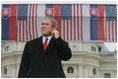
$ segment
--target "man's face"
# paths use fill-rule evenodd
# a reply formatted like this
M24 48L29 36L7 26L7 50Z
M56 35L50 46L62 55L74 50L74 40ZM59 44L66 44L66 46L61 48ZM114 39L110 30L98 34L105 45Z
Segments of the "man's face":
M52 25L52 21L49 19L43 19L41 29L41 33L45 36L50 36L51 34L52 28L53 30Z

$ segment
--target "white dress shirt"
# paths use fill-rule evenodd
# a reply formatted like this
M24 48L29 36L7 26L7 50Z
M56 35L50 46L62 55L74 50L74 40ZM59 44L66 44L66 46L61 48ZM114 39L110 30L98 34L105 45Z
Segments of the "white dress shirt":
M43 36L43 40L42 38L43 42L44 45L44 43L46 38L48 38L48 45L50 41L52 37L53 36L49 36L47 37Z

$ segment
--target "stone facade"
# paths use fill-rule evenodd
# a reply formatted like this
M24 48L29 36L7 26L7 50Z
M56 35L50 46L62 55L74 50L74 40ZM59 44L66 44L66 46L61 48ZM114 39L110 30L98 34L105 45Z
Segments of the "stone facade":
M86 43L82 42L80 43L69 43L69 45L72 51L72 58L68 61L62 61L63 65L63 68L67 78L99 78L97 77L102 78L107 77L116 78L117 76L117 51L111 52L110 53L106 47L105 47L104 43ZM21 61L22 53L24 48L25 42L2 42L1 45L2 46L1 49L2 54L1 55L1 76L6 78L8 77L13 78L17 77L19 69L20 61Z

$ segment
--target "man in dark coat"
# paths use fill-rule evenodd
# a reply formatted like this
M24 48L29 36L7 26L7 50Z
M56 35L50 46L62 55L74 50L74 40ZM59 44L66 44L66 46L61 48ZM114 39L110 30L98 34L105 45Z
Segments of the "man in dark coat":
M36 39L29 41L26 43L22 57L20 66L19 71L18 77L21 78L64 78L65 76L62 66L61 60L62 60L66 61L70 59L72 55L70 48L68 47L68 43L63 40L59 35L58 29L57 31L56 29L57 23L55 19L51 17L45 17L42 22L41 30L42 36Z

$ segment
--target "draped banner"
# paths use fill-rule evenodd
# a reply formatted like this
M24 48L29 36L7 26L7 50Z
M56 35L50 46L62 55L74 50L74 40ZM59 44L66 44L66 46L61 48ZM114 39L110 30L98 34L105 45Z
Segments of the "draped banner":
M2 18L1 16L2 22L2 40L11 41L9 40L20 41L27 41L32 40L39 37L41 34L40 30L41 26L42 18L46 16L50 16L55 18L57 20L58 24L57 29L59 30L60 34L61 37L65 40L69 42L73 42L88 41L109 42L117 42L117 10L116 12L117 5L113 4L2 4Z

